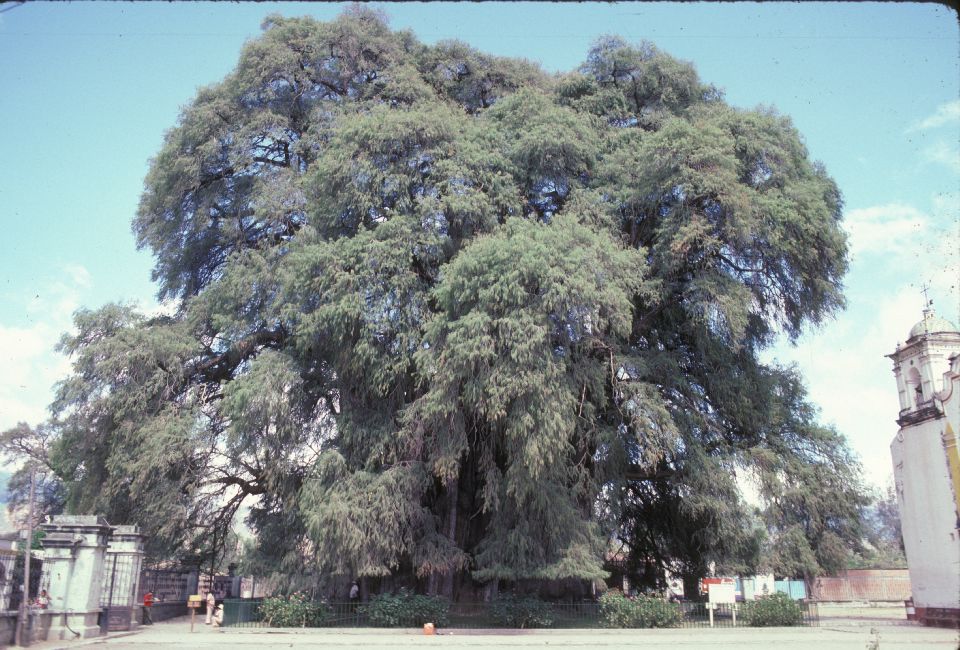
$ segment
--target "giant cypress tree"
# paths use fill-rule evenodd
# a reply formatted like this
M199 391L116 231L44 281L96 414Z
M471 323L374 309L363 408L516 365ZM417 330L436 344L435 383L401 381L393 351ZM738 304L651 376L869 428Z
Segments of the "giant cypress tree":
M595 44L579 71L553 78L528 62L487 56L455 41L426 47L367 8L352 8L333 22L271 17L228 78L197 93L152 163L134 228L139 244L154 252L159 295L175 305L174 316L148 318L120 305L77 314L78 333L62 342L75 364L55 403L59 438L52 459L68 489L70 508L145 525L159 549L210 551L220 545L241 503L250 504L248 521L259 537L258 558L273 568L419 579L421 588L454 594L473 581L601 577L606 542L614 533L629 543L636 560L697 575L712 561L736 562L757 545L734 479L737 471L756 474L773 504L805 490L847 452L816 424L793 372L760 363L757 354L781 332L794 336L839 308L846 253L838 188L807 153L790 120L771 110L736 110L685 64L646 44L632 46L612 37Z

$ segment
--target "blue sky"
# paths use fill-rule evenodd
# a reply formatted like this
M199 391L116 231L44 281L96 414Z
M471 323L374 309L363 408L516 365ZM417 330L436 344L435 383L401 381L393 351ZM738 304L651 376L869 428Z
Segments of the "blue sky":
M532 59L550 71L569 71L581 63L591 42L602 34L618 34L630 41L649 40L674 56L694 62L702 78L723 88L730 104L747 108L769 104L793 118L814 158L823 161L843 190L853 255L846 283L847 310L794 345L780 344L768 357L799 364L824 418L846 434L874 484L883 485L891 475L888 445L896 430L897 400L890 362L885 358L922 314L921 284L928 284L939 313L956 322L960 319L960 33L954 11L935 4L885 3L400 3L383 5L395 28L411 28L423 42L457 38L489 53ZM341 5L284 3L75 3L0 4L0 123L4 128L0 161L0 431L22 420L35 425L45 418L53 383L69 369L68 361L51 350L76 309L121 300L154 307L150 254L136 250L130 228L149 159L198 87L218 81L234 66L244 40L257 36L262 18L271 13L333 18Z

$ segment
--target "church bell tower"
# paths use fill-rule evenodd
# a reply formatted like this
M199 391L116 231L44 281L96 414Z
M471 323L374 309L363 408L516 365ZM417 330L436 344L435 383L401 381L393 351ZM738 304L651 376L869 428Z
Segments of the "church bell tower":
M900 428L890 445L906 556L909 569L917 618L925 624L960 628L960 459L957 436L960 431L960 329L928 308L923 311L923 319L912 328L905 343L898 344L895 352L887 356L893 361L900 407L897 423Z

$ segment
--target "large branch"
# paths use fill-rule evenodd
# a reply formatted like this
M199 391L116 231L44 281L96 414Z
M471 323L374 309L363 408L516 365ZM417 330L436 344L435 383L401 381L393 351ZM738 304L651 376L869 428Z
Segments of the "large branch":
M231 486L236 486L240 488L244 495L258 495L266 493L266 488L258 483L245 480L239 477L233 476L227 476L211 480L210 482L218 484L224 487Z
M206 381L218 381L230 379L236 367L254 352L263 347L278 347L285 339L287 335L283 327L279 326L275 329L262 329L232 344L229 349L222 353L201 362L194 367L190 374L199 375Z
M667 479L675 476L677 472L674 470L659 470L653 471L644 469L640 465L632 464L627 467L623 477L630 481L650 481Z

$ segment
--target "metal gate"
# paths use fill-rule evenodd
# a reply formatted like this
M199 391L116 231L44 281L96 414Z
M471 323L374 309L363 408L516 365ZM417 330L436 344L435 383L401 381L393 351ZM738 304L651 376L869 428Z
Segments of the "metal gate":
M139 574L139 556L134 553L114 552L106 551L100 604L102 609L101 628L105 631L124 631L131 630L134 610L138 605L136 598L137 579Z

